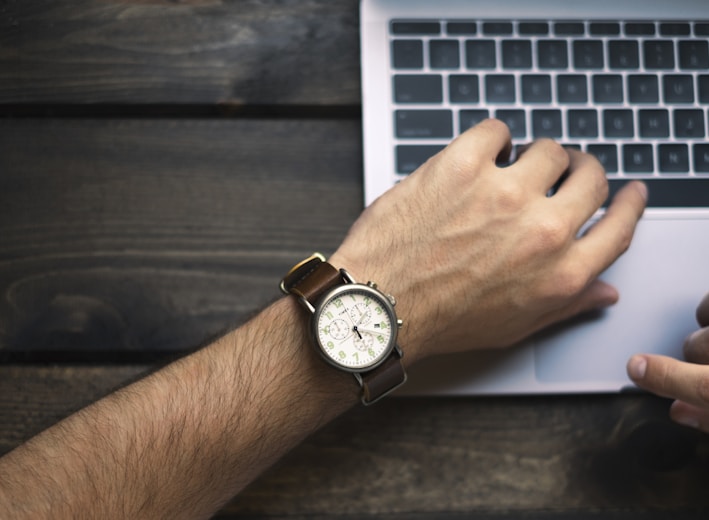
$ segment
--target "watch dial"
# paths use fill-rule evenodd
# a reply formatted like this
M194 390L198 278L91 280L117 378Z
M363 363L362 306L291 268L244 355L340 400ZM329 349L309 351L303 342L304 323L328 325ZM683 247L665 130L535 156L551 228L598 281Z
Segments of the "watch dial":
M392 328L395 324L395 317L391 314L387 306L379 296L363 288L349 288L345 291L337 293L323 304L317 317L317 335L323 353L337 365L353 369L360 369L374 365L389 353L392 341Z

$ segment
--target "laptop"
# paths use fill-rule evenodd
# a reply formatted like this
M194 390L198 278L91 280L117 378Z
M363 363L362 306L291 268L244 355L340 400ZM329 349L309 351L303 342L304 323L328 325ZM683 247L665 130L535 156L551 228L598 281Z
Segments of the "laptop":
M612 193L628 179L645 179L650 191L649 205L629 251L601 276L620 290L620 300L615 306L544 331L518 347L503 351L466 353L433 358L413 367L402 394L439 395L616 392L634 388L625 371L627 359L635 352L659 353L681 358L684 338L697 328L694 310L709 286L709 3L705 0L675 0L664 2L641 0L495 0L361 0L361 31L365 205L370 203L446 145L454 137L485 117L496 117L508 123L516 146L544 136L595 154L605 166Z

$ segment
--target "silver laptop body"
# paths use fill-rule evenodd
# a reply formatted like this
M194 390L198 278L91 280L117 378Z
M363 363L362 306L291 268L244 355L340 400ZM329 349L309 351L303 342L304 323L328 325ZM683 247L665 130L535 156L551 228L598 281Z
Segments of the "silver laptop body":
M630 250L601 277L619 288L621 301L607 310L549 330L518 347L502 352L481 352L433 358L413 368L404 394L451 395L542 393L614 392L633 387L625 372L626 361L634 352L649 352L681 357L683 339L696 328L694 309L709 287L709 6L707 0L676 0L664 2L641 0L542 0L534 2L523 0L361 0L361 28L365 204L370 203L462 131L484 117L499 117L510 125L516 145L544 135L595 154L605 164L612 192L628 179L645 178L650 188L650 202Z

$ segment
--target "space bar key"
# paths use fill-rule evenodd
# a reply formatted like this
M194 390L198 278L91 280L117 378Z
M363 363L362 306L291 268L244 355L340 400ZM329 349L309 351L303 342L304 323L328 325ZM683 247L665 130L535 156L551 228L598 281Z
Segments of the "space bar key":
M681 179L642 179L648 187L649 195L647 207L697 208L709 207L709 178L683 178ZM609 179L609 198L604 205L605 207L616 192L630 180L627 179Z

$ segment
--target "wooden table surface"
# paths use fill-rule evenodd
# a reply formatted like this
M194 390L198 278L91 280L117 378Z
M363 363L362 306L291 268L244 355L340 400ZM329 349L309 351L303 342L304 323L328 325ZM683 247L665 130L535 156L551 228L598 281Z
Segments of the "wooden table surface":
M362 155L357 0L74 0L4 0L0 2L0 390L0 454L7 451L70 412L241 321L278 296L277 282L292 262L316 249L331 253L362 208ZM705 518L709 507L709 438L668 422L668 401L645 395L460 398L391 398L370 409L355 409L307 440L233 501L221 514L226 518L668 518Z

